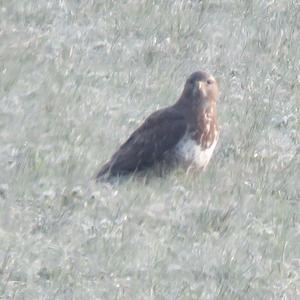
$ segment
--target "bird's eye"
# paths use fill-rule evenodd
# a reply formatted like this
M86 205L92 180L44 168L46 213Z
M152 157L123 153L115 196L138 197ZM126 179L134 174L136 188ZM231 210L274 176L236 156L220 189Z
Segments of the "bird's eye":
M209 79L207 80L207 84L210 84L208 85L213 84L213 80Z

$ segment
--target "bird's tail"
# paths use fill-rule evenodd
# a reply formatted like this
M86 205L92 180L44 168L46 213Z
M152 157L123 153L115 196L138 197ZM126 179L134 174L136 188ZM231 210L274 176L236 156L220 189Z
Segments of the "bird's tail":
M99 181L104 180L108 178L110 174L110 170L111 166L110 162L106 162L108 163L104 164L100 170L95 177L96 181Z

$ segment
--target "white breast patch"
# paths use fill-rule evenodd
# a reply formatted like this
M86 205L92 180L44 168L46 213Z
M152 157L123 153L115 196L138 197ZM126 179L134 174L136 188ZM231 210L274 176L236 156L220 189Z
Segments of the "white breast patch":
M205 169L212 156L214 150L216 146L218 140L217 136L215 139L213 143L209 148L205 149L204 149L188 136L184 136L178 144L176 145L175 150L175 154L179 160L184 162L188 167L195 167L198 169Z

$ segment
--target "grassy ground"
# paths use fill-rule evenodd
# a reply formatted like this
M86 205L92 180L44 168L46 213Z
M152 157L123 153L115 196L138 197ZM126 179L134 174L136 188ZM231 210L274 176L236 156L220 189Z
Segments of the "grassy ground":
M0 0L0 274L0 299L254 299L300 299L300 135L299 131L300 99L300 1L226 1L168 0L90 1ZM150 112L174 102L180 94L186 77L198 68L212 72L220 81L221 95L218 105L221 138L212 162L206 172L197 176L187 176L179 169L164 178L132 178L121 185L112 186L92 183L91 177L114 150Z

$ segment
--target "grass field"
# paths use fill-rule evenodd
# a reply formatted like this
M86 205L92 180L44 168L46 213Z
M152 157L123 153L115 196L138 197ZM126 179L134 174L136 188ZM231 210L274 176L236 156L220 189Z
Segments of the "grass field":
M127 300L232 299L300 299L300 28L300 2L296 0L262 1L140 0L58 0L0 0L0 299L123 299ZM221 134L218 146L208 170L198 176L187 176L180 168L165 177L150 176L131 178L119 185L97 184L91 179L99 167L142 121L154 110L174 103L180 94L187 75L198 69L210 71L219 80L221 92L218 107Z

